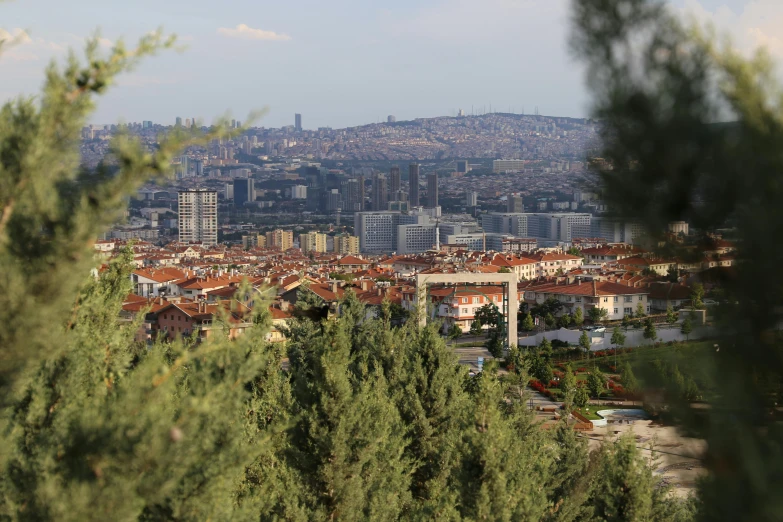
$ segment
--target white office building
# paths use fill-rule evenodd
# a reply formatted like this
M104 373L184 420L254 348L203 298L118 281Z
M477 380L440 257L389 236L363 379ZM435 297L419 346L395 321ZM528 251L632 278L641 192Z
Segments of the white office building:
M396 251L398 247L398 226L412 224L427 225L431 223L429 215L423 212L406 214L398 211L382 211L378 212L358 212L354 214L354 221L355 235L359 237L359 248L361 252L371 252L386 253Z
M437 224L407 224L407 225L397 225L397 247L396 249L399 254L407 254L424 252L437 246Z
M591 229L591 215L586 213L492 213L482 216L482 227L487 233L502 234L509 234L516 237L531 238L562 242L569 242L574 238L589 237Z
M179 242L199 242L206 245L212 245L217 244L217 192L205 189L195 189L178 192L178 218Z
M493 160L493 172L497 173L509 171L521 171L525 169L526 160L521 160L518 159L514 160Z
M307 187L303 185L296 185L291 188L291 195L292 199L306 199L307 195Z

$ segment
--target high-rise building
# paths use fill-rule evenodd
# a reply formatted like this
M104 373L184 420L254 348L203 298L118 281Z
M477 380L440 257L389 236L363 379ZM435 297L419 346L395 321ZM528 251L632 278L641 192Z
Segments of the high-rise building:
M498 173L508 171L521 171L525 169L526 161L524 160L493 160L493 172Z
M516 237L527 238L534 238L551 241L570 242L573 238L596 237L602 237L596 234L591 234L591 215L584 213L492 213L481 216L482 226L487 233L510 234Z
M175 121L175 125L178 127L181 127L182 125L182 118L180 117L176 117Z
M304 234L300 234L299 239L300 248L304 254L311 252L322 253L326 252L327 238L326 234L319 233L315 231L312 231Z
M387 117L387 123L392 123L396 122L396 118L394 115L390 115L388 116Z
M394 200L394 196L401 190L401 179L400 170L399 166L392 166L390 169L390 177L389 190L390 196Z
M237 207L246 204L244 203L255 201L254 179L250 178L238 178L233 180L233 184L234 190L233 189L234 202Z
M409 166L409 200L412 206L416 207L420 205L419 182L420 165L416 163L411 163Z
M217 243L217 192L213 190L201 189L192 189L178 192L178 218L179 242L199 242L206 245L213 245Z
M291 188L291 193L292 199L306 199L307 195L307 187L303 185L296 185Z
M477 201L478 193L475 191L467 191L465 197L465 202L466 206L470 207L474 207L477 206Z
M424 252L433 248L438 244L438 224L406 224L397 226L397 245L396 249L399 254L407 254Z
M302 118L301 114L297 113L295 115L295 130L299 132L303 131L302 130Z
M434 208L439 205L438 200L438 176L437 172L433 172L428 175L427 179L428 193L427 197L428 201L428 208Z
M524 202L522 196L514 195L509 195L507 201L507 212L512 213L524 213Z
M470 169L469 164L467 160L457 160L456 165L456 172L459 173L464 173L462 174L469 172Z
M387 180L385 176L381 174L374 174L372 184L372 206L374 211L378 211L387 210L388 198L388 191Z
M229 200L233 200L234 196L234 187L233 183L226 183L225 186L225 191L224 195L225 199Z
M359 239L357 236L345 235L338 235L334 237L334 246L333 248L335 253L344 254L357 254L360 252L359 243Z
M285 251L293 247L293 232L279 229L266 233L266 243L268 248L274 248Z
M397 249L398 228L400 225L417 224L425 225L430 223L430 216L425 213L414 213L406 214L394 211L385 211L381 212L357 212L354 216L354 227L355 233L359 238L360 252L391 252Z

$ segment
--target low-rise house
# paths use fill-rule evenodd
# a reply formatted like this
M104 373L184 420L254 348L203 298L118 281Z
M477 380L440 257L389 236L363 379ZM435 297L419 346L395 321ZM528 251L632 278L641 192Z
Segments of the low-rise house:
M589 314L591 308L598 308L606 310L606 320L620 320L626 315L636 312L637 307L640 303L647 314L651 311L648 299L649 289L630 286L607 281L579 281L568 284L549 283L531 284L523 285L525 302L530 306L544 303L548 298L553 298L562 304L563 308L560 313L574 313L577 308L581 308L585 319Z
M580 268L584 262L581 257L563 253L555 252L539 252L526 256L538 263L536 277L549 277L567 273L572 270Z
M156 316L160 334L171 340L178 337L194 335L199 339L205 339L217 332L222 332L224 328L228 328L228 336L232 339L242 334L248 328L252 327L252 312L250 308L236 301L223 301L216 303L208 303L203 300L193 302L172 303L157 311ZM225 318L225 324L218 321L222 314Z
M142 297L156 297L163 293L171 295L170 286L177 281L187 276L185 271L176 268L166 267L161 268L155 268L137 269L132 272L131 277L134 287L134 293Z
M650 285L650 292L649 297L651 310L654 312L664 312L670 306L674 311L690 304L691 289L687 286L674 283L657 282Z

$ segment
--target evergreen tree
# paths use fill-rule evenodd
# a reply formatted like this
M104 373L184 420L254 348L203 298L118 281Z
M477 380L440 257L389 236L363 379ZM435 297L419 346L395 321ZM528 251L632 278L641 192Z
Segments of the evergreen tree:
M644 318L646 315L646 313L644 305L640 302L637 305L635 313L635 317L638 319Z
M686 317L683 321L681 325L681 329L680 330L682 334L686 336L686 340L689 340L689 335L692 333L693 329L692 322L690 318L691 317Z
M582 308L578 307L577 306L573 314L573 319L574 325L578 328L579 328L583 325L584 319Z
M579 345L581 349L585 351L589 358L591 347L591 341L586 331L583 331L579 338Z
M574 393L573 404L578 408L584 408L588 404L590 397L587 387L583 385L577 387Z
M672 325L676 323L678 319L677 316L671 306L667 306L666 313L666 323L670 325Z
M606 384L606 378L603 374L597 367L593 367L588 374L587 381L587 387L592 397L600 398L601 393L604 391Z
M570 325L572 321L572 317L571 315L566 313L562 315L559 319L559 325L563 328L568 328Z
M535 328L535 324L533 319L530 313L528 312L525 316L523 321L522 326L523 331L530 332L534 330Z
M651 318L647 318L644 322L644 326L643 337L646 339L650 339L653 343L657 338L657 331L655 326Z
M571 404L575 399L575 395L577 383L573 370L570 364L565 364L564 374L560 382L559 387L563 393L564 397L564 404L567 409L570 408Z

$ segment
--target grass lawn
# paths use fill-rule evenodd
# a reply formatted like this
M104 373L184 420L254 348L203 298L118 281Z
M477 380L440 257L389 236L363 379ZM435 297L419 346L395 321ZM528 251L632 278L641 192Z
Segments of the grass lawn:
M608 366L614 366L616 359L618 367L627 361L631 366L638 380L643 384L654 370L655 360L668 365L676 365L683 375L693 378L702 390L710 381L709 376L716 354L713 341L706 342L694 342L670 345L663 344L659 347L647 346L633 348L632 353L614 355L586 358L571 362L572 368L584 367L588 368L594 364L605 374L615 374ZM576 380L582 380L587 377L579 374Z
M596 414L597 408L592 405L590 405L584 408L574 408L573 412L574 411L579 413L583 416L589 420L599 420L602 418Z

